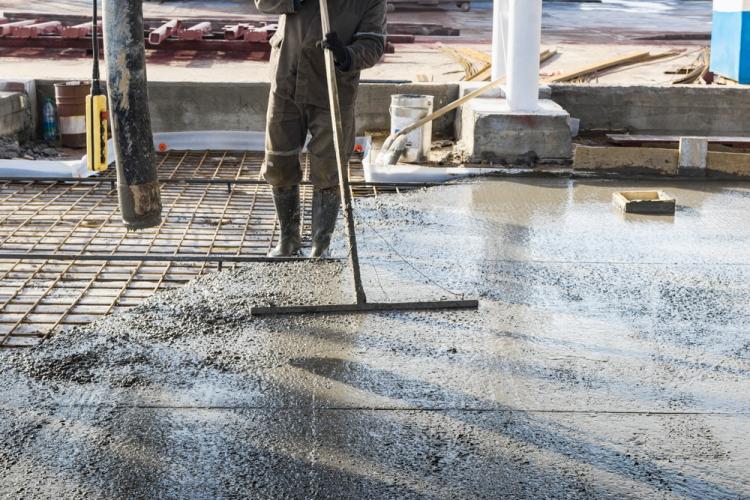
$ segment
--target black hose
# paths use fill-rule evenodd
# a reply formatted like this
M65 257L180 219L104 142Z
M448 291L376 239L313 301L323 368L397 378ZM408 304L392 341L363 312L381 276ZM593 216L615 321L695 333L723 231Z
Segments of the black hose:
M93 64L91 94L92 96L101 95L101 93L99 59L100 55L99 47L98 28L98 23L97 0L93 0L92 32Z

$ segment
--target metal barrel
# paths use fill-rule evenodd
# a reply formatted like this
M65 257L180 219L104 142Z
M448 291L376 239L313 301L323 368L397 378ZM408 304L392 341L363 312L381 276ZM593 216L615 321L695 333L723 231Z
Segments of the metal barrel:
M86 123L85 116L86 102L85 100L90 91L90 82L75 81L71 82L55 84L55 98L59 121L61 139L63 146L74 148L84 148L86 145Z

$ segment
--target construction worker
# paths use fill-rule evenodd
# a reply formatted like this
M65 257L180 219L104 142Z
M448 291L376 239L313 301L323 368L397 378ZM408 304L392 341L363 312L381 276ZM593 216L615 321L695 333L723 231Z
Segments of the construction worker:
M329 247L338 216L340 204L339 178L335 153L323 49L331 50L335 60L343 130L342 151L344 163L348 162L355 140L355 105L361 70L374 66L384 54L387 0L328 0L332 33L322 34L319 0L254 0L258 10L267 14L280 14L278 31L271 39L272 50L271 61L272 81L267 117L266 154L262 172L266 181L271 185L281 233L279 244L268 256L285 257L298 255L300 251L300 210L299 187L303 175L299 157L309 132L311 139L308 145L311 182L314 186L313 204L312 246L311 258L322 257Z

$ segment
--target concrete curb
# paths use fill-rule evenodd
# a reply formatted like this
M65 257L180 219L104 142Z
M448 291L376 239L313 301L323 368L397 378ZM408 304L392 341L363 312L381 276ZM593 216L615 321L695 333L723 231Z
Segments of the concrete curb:
M586 171L590 172L607 171L638 173L645 173L668 176L676 176L679 172L679 151L671 149L641 148L635 147L601 147L577 146L575 149L573 167L574 171Z
M567 110L572 118L580 119L580 132L607 130L662 135L706 136L747 135L750 128L750 90L746 87L607 85L553 84L551 88L552 100ZM229 83L198 82L150 82L149 87L150 106L155 131L175 132L197 130L264 130L270 84L265 82ZM364 83L360 89L357 105L358 134L389 129L389 108L391 94L426 94L435 96L435 108L456 100L459 95L459 84L408 83ZM455 137L456 113L450 113L434 123L435 137ZM39 99L53 95L53 80L39 80L36 84Z
M639 174L687 177L685 178L711 177L745 179L750 178L750 154L738 153L716 152L708 151L704 161L706 168L686 168L680 166L680 151L673 149L635 147L583 146L578 145L575 149L573 170L577 172Z
M708 176L723 176L746 178L750 178L750 154L744 154L721 152L708 152L706 168Z

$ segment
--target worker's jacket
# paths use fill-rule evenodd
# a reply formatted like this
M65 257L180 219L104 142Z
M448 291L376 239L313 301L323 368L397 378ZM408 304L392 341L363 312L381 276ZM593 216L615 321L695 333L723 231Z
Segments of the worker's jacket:
M254 0L259 11L268 14L280 14L279 29L271 40L272 91L278 96L302 104L310 104L325 108L329 107L324 55L321 45L323 38L319 0L303 0L299 9L295 11L294 0ZM351 106L355 101L361 70L374 66L381 58L385 50L386 32L386 0L328 0L331 28L348 47L353 63L348 71L336 71L341 106Z

